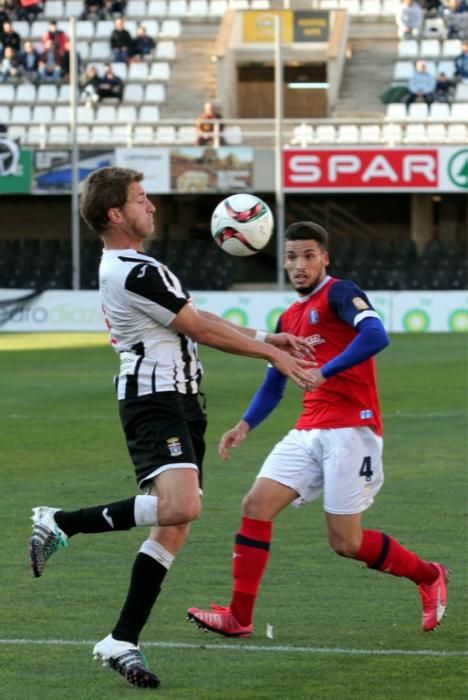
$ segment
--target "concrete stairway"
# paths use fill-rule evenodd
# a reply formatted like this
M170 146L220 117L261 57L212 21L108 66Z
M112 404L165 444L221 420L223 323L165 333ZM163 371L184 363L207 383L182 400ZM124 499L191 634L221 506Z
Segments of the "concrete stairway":
M176 60L172 63L171 78L166 88L166 101L160 108L161 118L195 119L202 110L205 102L209 100L216 100L217 95L216 78L216 65L211 58L215 51L215 42L218 28L218 24L189 24L184 26L183 35L177 40L176 49Z

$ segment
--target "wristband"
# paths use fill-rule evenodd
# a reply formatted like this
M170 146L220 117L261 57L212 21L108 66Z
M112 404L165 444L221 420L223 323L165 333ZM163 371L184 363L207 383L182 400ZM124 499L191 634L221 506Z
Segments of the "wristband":
M265 342L266 336L267 336L267 332L258 330L256 330L254 338L257 341L261 342Z

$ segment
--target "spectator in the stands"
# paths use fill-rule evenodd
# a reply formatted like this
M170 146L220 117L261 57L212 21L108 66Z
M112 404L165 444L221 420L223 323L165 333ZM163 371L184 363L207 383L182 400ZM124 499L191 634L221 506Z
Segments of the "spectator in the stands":
M81 15L81 20L97 20L106 19L106 16L104 6L104 0L84 0L84 7L83 12Z
M79 78L79 84L82 95L85 99L87 107L91 107L96 106L99 100L98 90L100 82L100 78L96 67L89 63L84 73Z
M17 16L19 20L25 20L29 22L34 22L43 11L44 9L44 2L41 0L19 0L18 7Z
M40 54L37 74L39 82L59 82L61 75L61 67L60 69L61 54L57 46L52 38L44 40L44 51Z
M71 43L68 39L65 43L65 52L61 55L59 60L62 80L68 81L70 76L70 53ZM77 50L76 54L77 64L77 74L80 75L82 68L82 60L79 52Z
M436 83L435 77L427 71L426 61L422 60L418 60L415 65L415 70L408 84L408 94L404 100L405 104L408 106L412 103L418 100L423 100L429 107L434 100L434 94Z
M440 16L443 11L444 5L443 0L420 0L420 4L424 11L426 17L436 17Z
M446 73L440 72L437 79L435 88L434 97L436 102L443 103L451 103L453 99L455 88L455 83L451 80L449 78Z
M110 45L114 63L115 62L128 62L131 52L133 40L129 32L125 28L123 18L119 17L115 19L114 25L114 29L110 37Z
M20 77L20 73L19 62L14 49L10 46L6 46L3 53L3 57L0 63L0 82L16 82Z
M416 0L402 0L400 7L398 7L396 15L396 20L398 28L398 35L400 39L413 38L419 38L422 30L424 19L424 12L423 10Z
M217 124L215 123L223 117L211 101L205 103L203 111L196 120L196 141L197 145L216 145L216 141L221 142L219 135L222 130L222 124Z
M131 53L132 61L140 61L150 57L153 53L156 45L154 39L146 33L146 27L142 24L138 26L136 38L133 41Z
M36 81L40 55L30 40L26 40L23 45L23 49L18 58L22 75L28 80L32 82Z
M468 0L446 0L446 7L444 13L444 17L447 28L447 37L450 39L458 38L463 40L467 38L468 34Z
M114 98L121 102L123 97L124 84L122 79L113 72L111 65L107 64L104 67L104 75L100 78L97 91L98 93L99 101L109 98Z
M468 82L468 41L464 41L462 47L462 52L455 60L455 76L457 80L464 82Z
M127 2L122 0L117 1L115 0L104 0L104 7L106 15L106 18L111 19L117 16L124 16Z
M62 30L58 29L57 23L54 19L49 22L48 30L42 35L42 43L45 49L50 48L50 44L47 42L52 42L54 48L59 58L65 52L65 45L68 40L66 33Z
M3 27L0 31L0 43L2 46L4 51L6 47L11 47L16 54L19 54L21 50L21 39L19 33L15 31L11 22L7 21L3 23Z

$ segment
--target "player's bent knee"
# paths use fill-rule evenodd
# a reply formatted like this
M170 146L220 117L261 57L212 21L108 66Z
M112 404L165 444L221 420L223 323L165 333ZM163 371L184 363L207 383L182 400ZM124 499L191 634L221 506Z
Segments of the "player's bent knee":
M338 555L344 557L350 558L354 558L359 549L360 544L356 541L355 543L352 539L349 540L345 538L331 535L329 537L329 542L330 546L334 551Z

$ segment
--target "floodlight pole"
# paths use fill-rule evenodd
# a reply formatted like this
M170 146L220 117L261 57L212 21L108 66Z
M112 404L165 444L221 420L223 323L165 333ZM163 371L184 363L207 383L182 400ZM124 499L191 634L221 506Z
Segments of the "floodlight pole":
M285 205L283 182L283 116L284 96L283 73L282 40L282 15L278 13L274 15L275 57L275 169L275 184L277 248L277 283L278 291L284 291L284 271L283 267L284 247Z
M78 91L77 87L78 77L78 61L76 41L76 17L71 17L69 21L70 55L70 73L69 77L70 91L70 127L71 149L71 235L72 271L72 287L75 291L80 289L80 230L79 207L79 181L78 164L79 158L77 138L77 111Z

